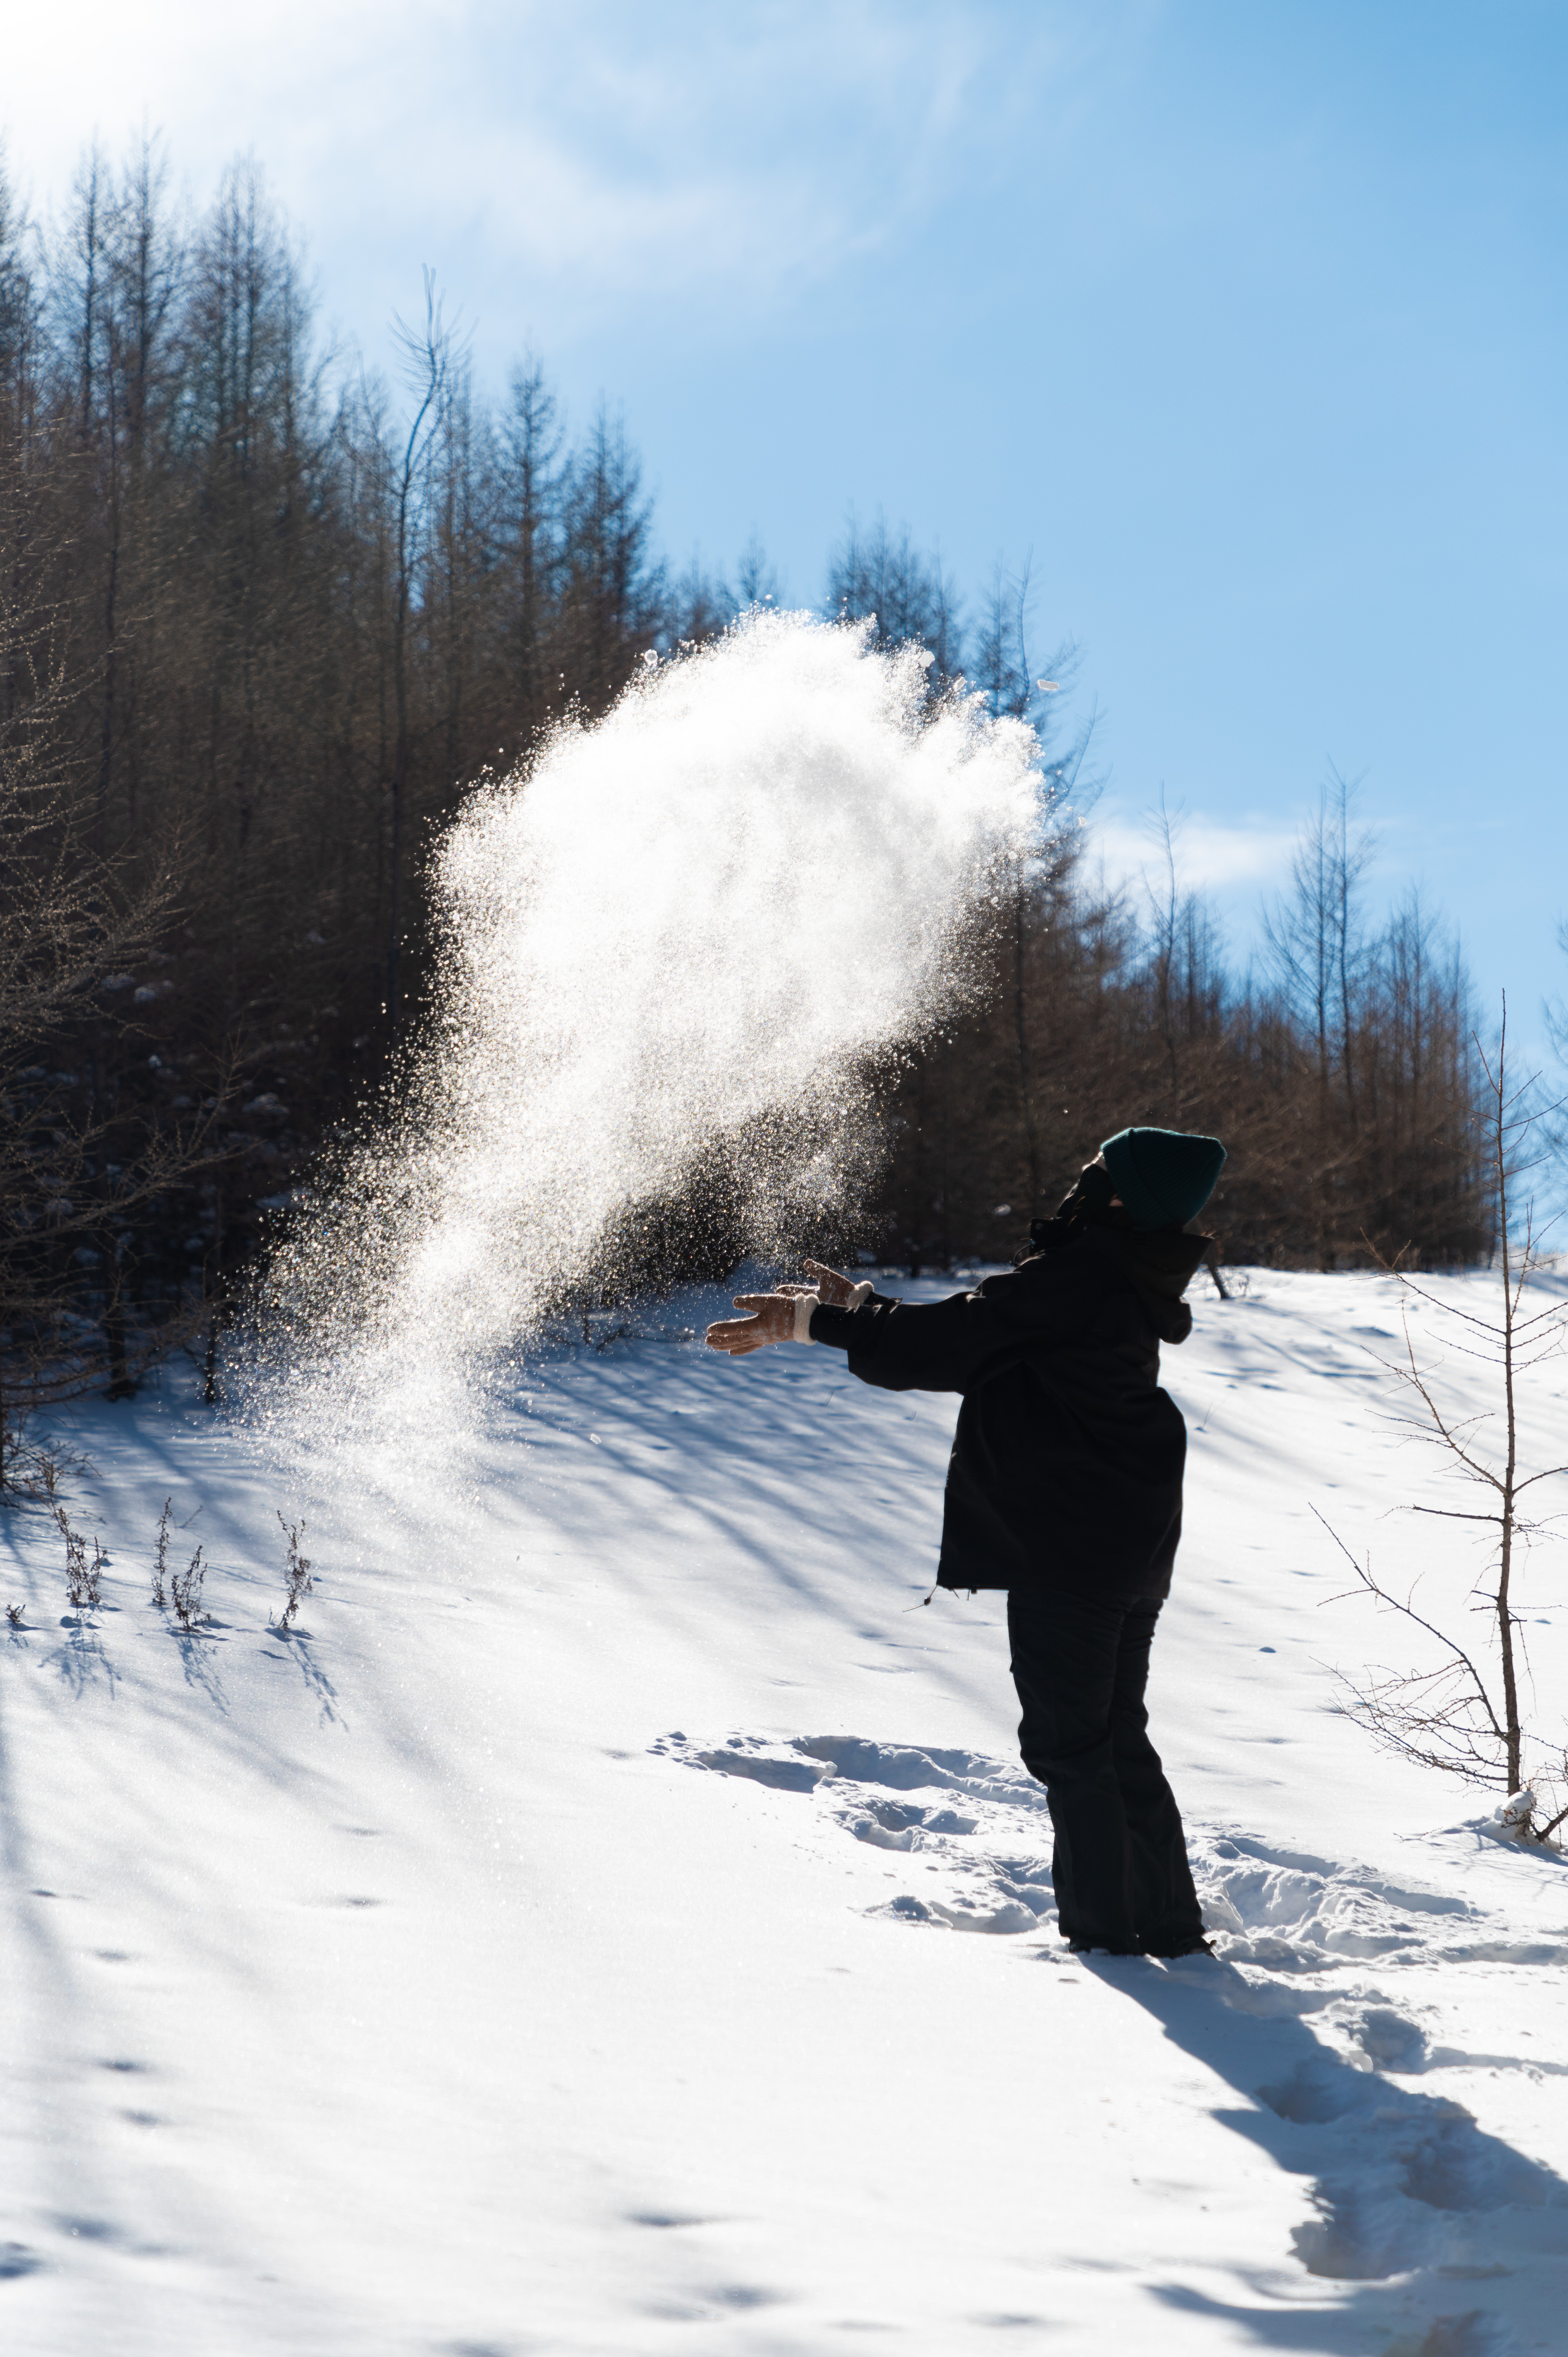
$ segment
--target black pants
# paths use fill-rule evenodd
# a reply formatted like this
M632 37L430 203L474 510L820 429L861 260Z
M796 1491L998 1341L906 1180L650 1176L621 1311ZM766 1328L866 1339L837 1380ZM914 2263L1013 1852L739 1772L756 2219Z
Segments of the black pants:
M1018 1736L1025 1765L1045 1784L1055 1835L1053 1878L1061 1934L1076 1943L1123 1951L1172 1949L1200 1935L1202 1927L1179 1813L1148 1735L1144 1692L1158 1601L1081 1597L1046 1590L1013 1589L1009 1595L1008 1619L1013 1674L1023 1712Z

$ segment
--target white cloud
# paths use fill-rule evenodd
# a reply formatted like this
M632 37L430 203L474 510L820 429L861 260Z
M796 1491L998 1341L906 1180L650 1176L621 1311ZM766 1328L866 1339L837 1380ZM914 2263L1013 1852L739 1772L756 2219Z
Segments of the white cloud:
M560 334L606 306L683 294L760 311L911 226L956 180L987 168L998 121L1053 71L1058 50L1046 17L1022 35L1007 0L953 10L936 0L800 0L738 8L707 0L653 13L622 0L321 0L217 10L202 0L59 0L19 17L7 50L9 101L1 118L15 177L43 203L59 202L83 145L96 132L115 155L144 124L166 133L172 163L202 198L231 156L252 149L340 291L342 254L353 252L371 282L415 280L420 262L460 255L465 290L506 286L510 307Z
M1261 823L1230 824L1197 815L1178 818L1172 823L1178 888L1219 891L1249 886L1267 890L1284 880L1297 832ZM1165 872L1165 849L1151 822L1111 810L1092 814L1086 831L1090 860L1102 865L1110 883L1140 886L1145 875L1155 890L1162 887Z

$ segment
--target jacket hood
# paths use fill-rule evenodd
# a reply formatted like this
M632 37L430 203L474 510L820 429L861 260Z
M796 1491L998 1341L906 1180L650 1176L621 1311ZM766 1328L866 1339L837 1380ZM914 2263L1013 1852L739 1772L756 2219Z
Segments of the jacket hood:
M1084 1232L1085 1244L1112 1257L1138 1295L1161 1341L1176 1344L1185 1340L1191 1331L1192 1315L1183 1295L1211 1242L1208 1236L1168 1229L1152 1231L1094 1227Z

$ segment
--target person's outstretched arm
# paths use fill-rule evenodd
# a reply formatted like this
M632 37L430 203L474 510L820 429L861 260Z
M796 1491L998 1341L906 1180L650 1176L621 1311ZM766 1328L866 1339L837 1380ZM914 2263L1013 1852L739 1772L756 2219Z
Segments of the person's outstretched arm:
M809 1285L783 1284L769 1294L735 1297L734 1308L750 1313L744 1318L712 1324L704 1336L708 1346L739 1357L776 1343L815 1340L811 1331L811 1318L819 1307L830 1306L849 1311L875 1297L869 1282L855 1283L841 1273L809 1259L803 1265L811 1281Z
M911 1304L881 1297L818 1263L805 1264L814 1286L779 1287L774 1294L737 1297L735 1307L751 1315L711 1327L706 1337L709 1345L736 1356L776 1342L808 1340L844 1349L856 1377L883 1388L963 1391L1022 1345L1045 1340L1059 1321L1037 1277L1024 1281L1015 1271L987 1279L982 1286L931 1304Z

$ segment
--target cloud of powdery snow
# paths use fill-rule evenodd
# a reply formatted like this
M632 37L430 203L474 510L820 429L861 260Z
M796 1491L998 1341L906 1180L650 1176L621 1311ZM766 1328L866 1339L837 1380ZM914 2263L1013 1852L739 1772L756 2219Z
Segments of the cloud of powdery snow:
M561 727L530 766L477 791L439 846L431 882L441 949L434 1019L408 1072L397 1119L363 1141L272 1271L273 1307L253 1405L280 1436L331 1437L404 1467L446 1447L571 1286L604 1275L607 1244L635 1206L671 1196L716 1145L736 1166L749 1243L766 1252L801 1206L830 1207L864 1169L868 1133L858 1070L921 1025L962 989L964 923L1038 821L1040 745L1026 724L989 716L979 696L950 697L932 714L921 653L873 647L867 628L755 610L715 643L647 669L596 726Z

